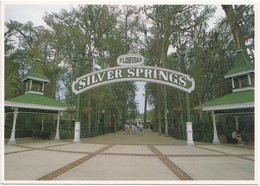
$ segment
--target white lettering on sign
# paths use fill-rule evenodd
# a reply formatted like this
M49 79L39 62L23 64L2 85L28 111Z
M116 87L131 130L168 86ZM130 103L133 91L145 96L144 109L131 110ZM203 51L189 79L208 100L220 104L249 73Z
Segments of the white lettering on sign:
M118 57L117 60L117 64L120 66L140 66L144 64L144 62L145 58L139 54L134 54L128 53L130 54L125 54Z
M74 82L73 80L72 89L75 94L78 94L89 89L106 84L119 82L126 81L145 81L163 84L177 88L187 92L193 91L195 87L195 83L194 79L185 74L176 71L163 68L154 67L146 66L139 66L135 67L131 66L124 66L120 67L115 67L94 72L87 74L76 79Z

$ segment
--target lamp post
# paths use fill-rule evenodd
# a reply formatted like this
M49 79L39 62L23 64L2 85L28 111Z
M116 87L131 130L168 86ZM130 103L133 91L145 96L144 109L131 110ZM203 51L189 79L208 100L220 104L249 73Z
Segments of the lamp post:
M112 117L113 121L112 119L113 128L113 131L116 132L115 123L115 114L113 113Z
M74 134L74 138L73 142L76 143L78 143L82 142L80 140L81 121L80 123L80 94L77 94L76 97L76 108L75 113L76 111L75 115L76 113L75 123ZM74 69L76 66L76 64L74 64L72 68L72 72L74 75ZM71 61L75 62L79 61L75 59ZM72 75L71 73L71 77L72 79Z
M190 146L194 146L193 137L192 123L191 118L190 100L190 96L188 92L185 92L186 109L186 113L187 117L186 126L187 139L186 144ZM180 58L181 56L181 62L184 63L185 61L185 57L186 53L185 52L186 48L183 44L180 49L181 51Z
M74 137L74 141L72 142L76 143L80 143L80 123L81 125L80 118L80 94L77 94L76 97L76 118L75 122Z
M105 110L103 108L102 113L102 133L104 134L105 120Z

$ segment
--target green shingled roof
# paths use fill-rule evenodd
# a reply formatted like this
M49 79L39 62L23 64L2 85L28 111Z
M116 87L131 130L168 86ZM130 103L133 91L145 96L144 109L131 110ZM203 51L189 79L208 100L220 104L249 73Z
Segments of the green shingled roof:
M226 105L233 105L238 104L242 105L243 104L250 103L254 102L254 90L246 90L248 91L244 91L234 92L229 94L212 100L205 103L200 106L204 109L207 107L219 106L220 107Z
M42 105L48 106L63 107L70 107L70 106L66 104L53 99L43 95L33 94L27 93L29 94L27 94L9 99L5 101L7 101L21 103L29 104Z
M45 76L42 70L42 63L38 61L36 61L34 66L33 67L27 75L23 80L24 81L28 79L40 78L41 79L44 81L49 82L49 80L47 76Z
M241 50L239 50L234 58L234 62L233 66L230 71L227 72L225 76L226 78L229 77L235 76L237 74L244 74L244 73L248 74L249 71L254 71L254 68L253 67L247 58L243 55L243 51Z

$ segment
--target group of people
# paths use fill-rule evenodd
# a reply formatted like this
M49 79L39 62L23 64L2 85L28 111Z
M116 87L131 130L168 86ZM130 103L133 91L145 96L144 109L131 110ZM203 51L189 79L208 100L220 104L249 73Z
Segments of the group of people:
M127 122L124 127L125 131L125 135L127 135L131 133L132 135L138 132L139 131L142 136L143 134L143 124L138 124L137 122L137 125L131 124L129 125Z

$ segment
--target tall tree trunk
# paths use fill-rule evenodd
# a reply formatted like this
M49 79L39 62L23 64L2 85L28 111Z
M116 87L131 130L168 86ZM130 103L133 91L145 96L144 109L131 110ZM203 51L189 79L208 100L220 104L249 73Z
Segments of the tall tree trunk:
M159 101L158 108L158 132L160 136L162 134L161 127L161 105Z
M91 129L91 112L92 114L91 110L88 114L88 122L87 120L88 124L88 135L90 135ZM89 89L88 94L88 107L91 108L91 93Z
M158 94L158 84L156 84L156 90L157 94L155 98L155 111L154 116L155 114L154 118L154 122L153 131L157 132L159 129L159 121L158 123L159 116L158 118L159 114L158 115L159 111L159 107Z
M146 126L147 114L147 90L145 87L145 94L144 107L144 126Z
M233 36L236 43L238 49L242 49L245 57L249 59L249 57L246 50L247 48L245 44L245 40L242 33L241 29L238 23L237 18L238 17L235 12L232 6L233 5L221 5L226 14L228 22L230 26L232 33Z
M163 90L163 100L164 112L165 126L165 135L167 138L168 134L168 113L167 102L167 98L166 87L164 86L162 86Z
M170 36L169 33L166 33L165 38L162 37L161 56L162 61L164 69L166 66L167 55L169 44L170 44L169 39ZM164 113L165 125L165 135L167 138L168 134L168 113L167 98L167 94L166 87L164 86L162 86L163 101L163 105L164 109L163 108Z

